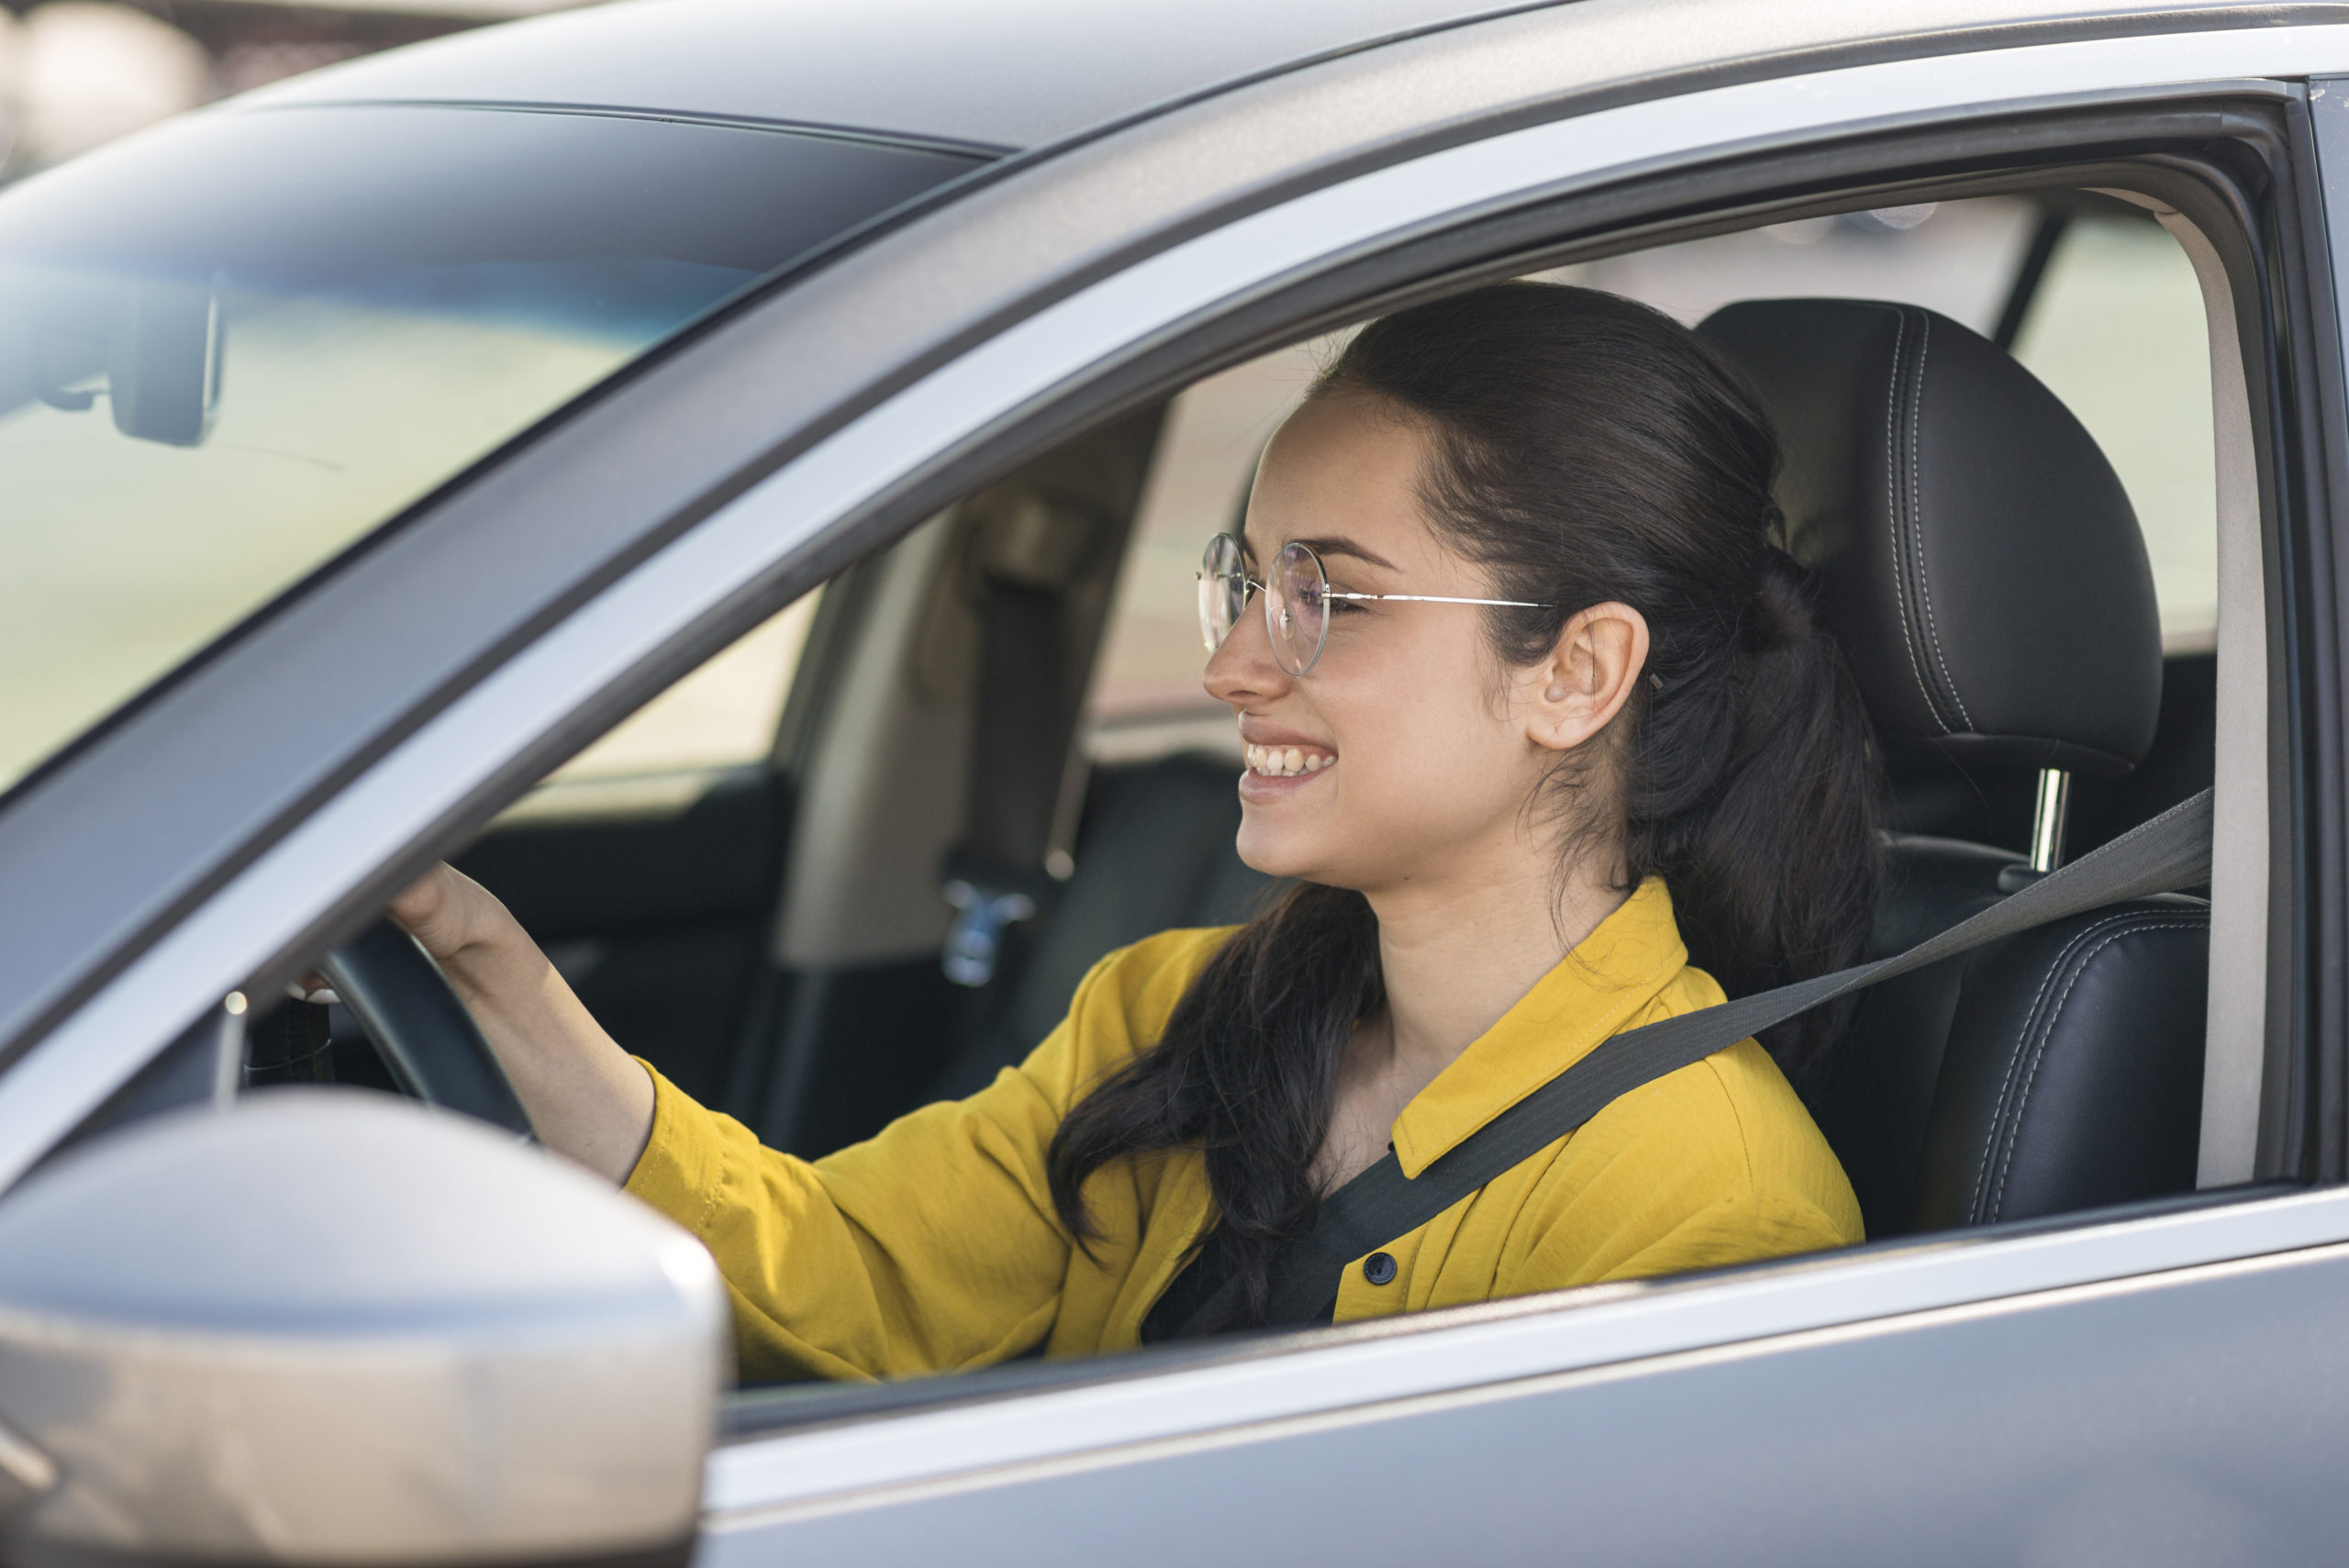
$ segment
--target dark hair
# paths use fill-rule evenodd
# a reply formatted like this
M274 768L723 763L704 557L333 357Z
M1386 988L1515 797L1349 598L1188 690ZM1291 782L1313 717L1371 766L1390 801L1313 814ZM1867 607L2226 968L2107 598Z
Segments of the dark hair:
M1487 570L1495 596L1551 606L1484 611L1493 652L1510 667L1539 660L1577 610L1613 600L1639 609L1651 628L1650 672L1588 757L1565 753L1537 801L1569 814L1578 845L1619 837L1629 886L1651 873L1665 879L1693 957L1736 995L1834 970L1864 955L1878 888L1877 770L1864 711L1839 650L1818 626L1803 573L1775 541L1780 518L1770 494L1780 453L1765 411L1742 378L1708 341L1645 306L1588 289L1523 283L1487 287L1389 316L1362 329L1310 395L1369 395L1429 432L1433 458L1419 482L1425 512L1451 546ZM1080 1239L1095 1235L1079 1190L1088 1175L1115 1160L1184 1146L1202 1147L1219 1216L1212 1240L1242 1285L1238 1324L1263 1322L1275 1254L1310 1230L1319 1199L1310 1173L1329 1128L1341 1058L1354 1025L1384 1002L1375 917L1359 893L1300 884L1233 936L1189 986L1159 1042L1103 1080L1065 1118L1050 1151L1050 1186L1062 1218ZM1804 1078L1840 1031L1849 1011L1819 1009L1766 1033L1764 1042L1792 1078Z

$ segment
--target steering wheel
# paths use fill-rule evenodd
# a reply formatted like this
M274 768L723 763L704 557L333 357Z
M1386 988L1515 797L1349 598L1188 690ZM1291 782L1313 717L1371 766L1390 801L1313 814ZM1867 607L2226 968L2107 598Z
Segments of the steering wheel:
M383 920L325 959L320 969L365 1031L401 1091L425 1103L476 1118L528 1140L533 1136L532 1125L505 1071L440 968L410 935L389 920Z

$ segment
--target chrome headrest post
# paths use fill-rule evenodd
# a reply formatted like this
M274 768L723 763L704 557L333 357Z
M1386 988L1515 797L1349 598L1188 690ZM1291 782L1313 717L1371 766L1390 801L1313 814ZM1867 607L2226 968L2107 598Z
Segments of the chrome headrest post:
M2039 771L2030 864L2033 873L2044 873L2055 870L2062 862L2068 800L2070 773L2064 769L2043 768Z

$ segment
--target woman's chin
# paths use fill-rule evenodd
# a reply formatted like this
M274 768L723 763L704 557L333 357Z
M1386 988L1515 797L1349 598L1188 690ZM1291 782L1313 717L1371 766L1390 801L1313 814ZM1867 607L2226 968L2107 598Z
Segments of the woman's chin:
M1322 880L1315 872L1327 869L1330 857L1326 852L1317 852L1317 841L1323 836L1310 830L1305 823L1277 820L1286 813L1251 806L1243 806L1243 817L1235 845L1240 860L1250 868L1269 876Z

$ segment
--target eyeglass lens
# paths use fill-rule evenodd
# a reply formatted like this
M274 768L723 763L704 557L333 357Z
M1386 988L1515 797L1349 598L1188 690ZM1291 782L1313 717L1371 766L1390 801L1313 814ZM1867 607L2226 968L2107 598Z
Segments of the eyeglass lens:
M1291 542L1275 557L1266 587L1264 608L1267 628L1275 659L1289 674L1302 677L1319 659L1327 633L1328 581L1317 555L1306 545ZM1219 534L1208 543L1197 581L1202 639L1210 654L1219 648L1244 612L1251 587L1242 546L1230 534Z
M1230 534L1219 534L1208 544L1198 577L1198 600L1202 636L1210 655L1219 648L1243 612L1249 593L1243 551L1238 541Z
M1304 544L1290 543L1275 558L1267 588L1266 615L1275 656L1286 673L1300 677L1312 668L1321 651L1327 633L1328 582L1317 555Z

